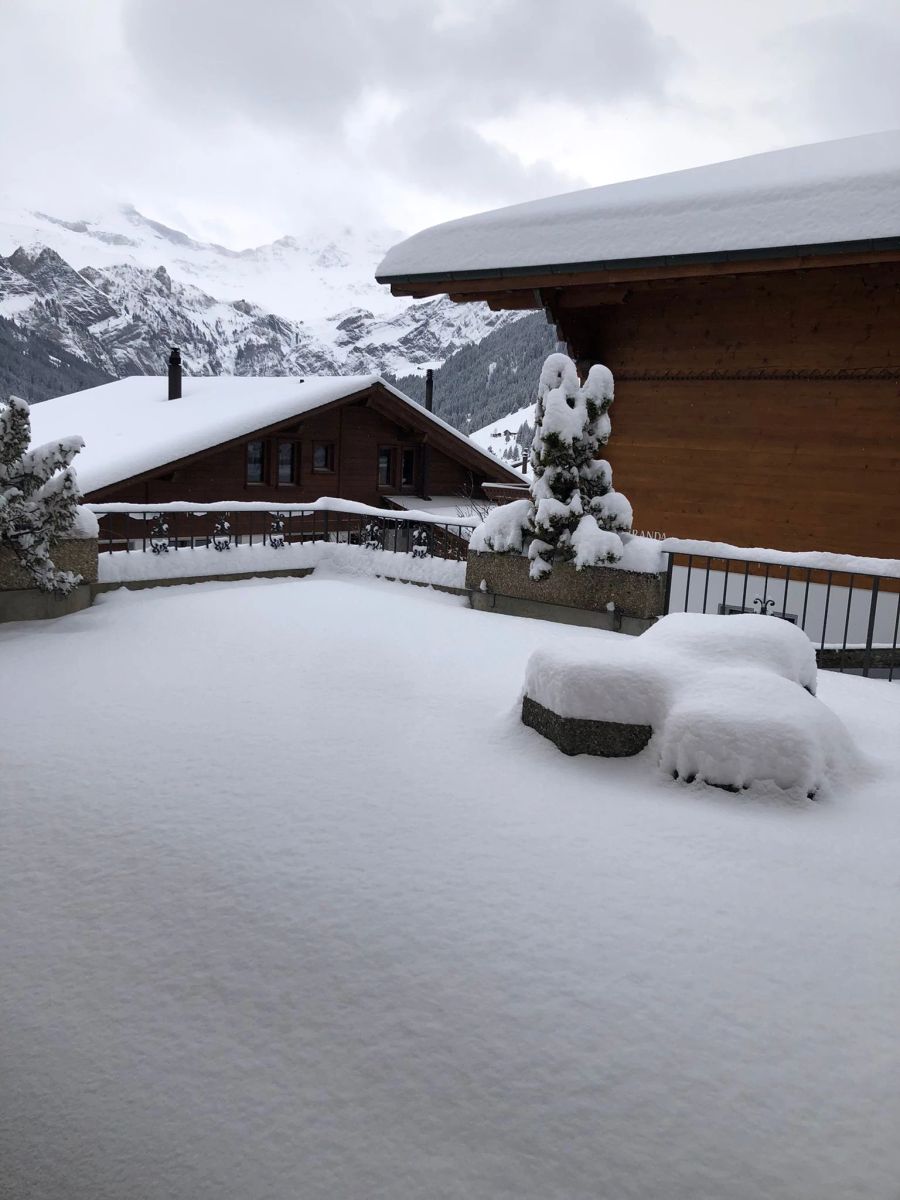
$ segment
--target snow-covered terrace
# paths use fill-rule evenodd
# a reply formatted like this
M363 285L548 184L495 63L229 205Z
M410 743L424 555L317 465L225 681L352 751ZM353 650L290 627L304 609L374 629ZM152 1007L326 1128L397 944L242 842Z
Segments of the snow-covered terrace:
M380 282L394 284L481 278L498 273L506 274L623 268L677 261L724 260L799 252L900 248L900 131L896 130L769 152L701 167L579 191L478 214L429 228L391 248L376 272Z
M896 964L900 691L882 682L821 674L820 695L847 724L861 752L853 777L813 802L792 803L759 789L737 796L673 782L656 771L651 748L630 760L567 759L519 722L519 694L529 653L539 645L593 643L619 635L469 611L460 599L398 584L331 578L323 570L307 581L255 581L103 595L92 609L57 622L0 627L0 690L16 699L4 712L0 857L5 1115L0 1138L3 1184L10 1195L46 1200L384 1198L787 1200L893 1197L900 1172Z

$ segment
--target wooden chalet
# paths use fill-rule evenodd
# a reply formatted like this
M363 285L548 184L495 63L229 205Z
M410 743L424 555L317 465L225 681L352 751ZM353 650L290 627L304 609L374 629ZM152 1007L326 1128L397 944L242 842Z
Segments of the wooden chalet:
M319 378L263 377L180 377L180 362L166 377L132 377L41 403L32 408L33 438L36 444L74 433L84 437L85 447L75 462L81 488L88 502L149 504L176 501L266 501L297 504L330 496L387 508L428 507L432 497L482 496L482 484L521 482L521 477L485 450L377 376Z
M494 309L543 309L580 367L604 361L616 375L616 399L608 454L617 483L634 504L636 528L670 535L790 549L819 549L895 558L900 535L900 131L795 148L494 211L429 229L392 249L376 276L398 295L423 298L445 293L458 302L485 301Z

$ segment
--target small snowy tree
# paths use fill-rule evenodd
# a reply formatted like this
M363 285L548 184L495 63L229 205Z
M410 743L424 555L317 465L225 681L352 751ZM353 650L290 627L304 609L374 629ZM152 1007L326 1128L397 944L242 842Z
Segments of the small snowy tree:
M75 473L70 467L71 461L84 444L80 437L70 437L29 450L31 434L29 405L18 397L10 397L8 403L0 405L0 545L8 546L40 590L66 596L80 581L80 576L56 569L51 558L51 543L69 533L74 525L79 497Z
M472 548L508 552L527 550L533 579L550 573L555 561L573 561L576 568L620 560L624 548L619 533L631 529L632 513L627 497L613 491L611 465L598 455L612 432L608 412L614 396L613 376L605 366L593 365L583 386L573 360L559 353L548 356L540 375L530 459L532 469L531 502L516 502L514 515L507 504L492 514L472 539ZM513 518L522 525L519 534L509 526Z

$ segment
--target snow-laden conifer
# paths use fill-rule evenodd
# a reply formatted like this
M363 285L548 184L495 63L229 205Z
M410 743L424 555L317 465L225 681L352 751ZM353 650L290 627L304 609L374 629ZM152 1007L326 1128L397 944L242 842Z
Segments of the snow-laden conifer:
M527 549L533 579L549 574L555 561L572 561L576 568L620 560L624 548L619 534L632 528L632 509L625 495L613 491L611 465L598 455L610 437L611 427L608 412L614 396L613 374L603 365L594 365L582 386L573 360L557 352L546 359L540 375L530 460L532 469L531 502L516 502L517 517L521 512L521 537L510 529L509 505L494 511L472 537L472 548L505 552Z
M79 496L75 474L69 465L84 443L80 437L69 437L29 450L31 435L29 405L14 395L6 404L0 404L0 544L11 549L39 589L63 595L68 594L80 581L80 575L56 569L51 557L51 542L66 536L74 527Z

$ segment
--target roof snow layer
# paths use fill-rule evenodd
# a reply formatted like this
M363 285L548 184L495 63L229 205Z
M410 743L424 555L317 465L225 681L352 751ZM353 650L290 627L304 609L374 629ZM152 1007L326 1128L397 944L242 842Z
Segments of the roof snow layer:
M900 129L774 151L687 170L575 192L492 211L434 226L391 248L376 272L380 282L420 277L472 276L538 268L632 266L672 258L722 258L785 248L830 249L850 243L900 243Z
M379 380L375 375L332 378L259 377L183 377L183 397L169 402L165 376L135 376L39 403L31 407L32 445L38 445L68 435L80 435L86 443L74 463L80 489L86 494L277 422L362 390Z
M355 394L377 384L414 409L417 415L436 425L485 459L493 474L499 470L517 478L511 470L462 433L377 376L305 377L183 376L181 398L169 402L167 379L163 376L135 376L35 404L31 408L32 446L70 436L81 436L86 444L73 463L82 493L91 493L180 459Z

